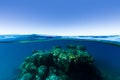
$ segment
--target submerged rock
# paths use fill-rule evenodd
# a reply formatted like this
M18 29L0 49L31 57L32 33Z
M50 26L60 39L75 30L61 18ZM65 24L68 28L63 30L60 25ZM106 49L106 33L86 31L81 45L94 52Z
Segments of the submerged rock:
M26 58L22 65L21 65L19 74L17 78L17 80L101 80L101 77L99 72L94 65L94 60L92 56L88 54L88 53L85 47L80 45L68 45L66 49L62 49L61 47L57 46L52 48L51 50L43 52L43 51L40 50L36 51L38 50L33 51L33 54L29 57Z

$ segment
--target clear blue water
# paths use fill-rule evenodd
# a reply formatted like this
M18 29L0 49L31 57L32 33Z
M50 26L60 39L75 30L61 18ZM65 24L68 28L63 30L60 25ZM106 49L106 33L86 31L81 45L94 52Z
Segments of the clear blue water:
M31 55L33 50L40 50L38 49L44 50L48 50L52 48L52 47L56 45L60 45L64 47L65 45L70 44L81 44L85 46L86 46L87 50L95 59L95 63L97 67L101 72L102 73L106 76L106 80L120 80L120 43L120 39L118 35L112 36L70 36L51 36L37 35L33 34L35 35L1 35L0 38L0 80L15 80L16 75L17 76L19 69L19 67L24 60L27 56Z

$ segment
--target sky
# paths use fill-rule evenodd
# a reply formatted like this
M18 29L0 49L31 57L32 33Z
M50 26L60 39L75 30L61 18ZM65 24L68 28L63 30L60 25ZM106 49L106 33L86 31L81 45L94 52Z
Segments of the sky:
M120 0L0 0L0 34L38 34L57 35L102 35L120 35Z

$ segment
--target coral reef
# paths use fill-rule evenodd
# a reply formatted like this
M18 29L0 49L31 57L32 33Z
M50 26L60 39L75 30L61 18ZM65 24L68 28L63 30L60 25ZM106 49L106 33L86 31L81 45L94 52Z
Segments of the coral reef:
M17 80L101 80L101 77L99 72L94 65L94 60L92 56L88 54L88 53L85 47L81 45L66 45L68 46L64 49L63 50L60 46L56 46L52 48L52 49L48 51L34 50L32 55L26 58L25 60L20 67L20 71L18 75Z

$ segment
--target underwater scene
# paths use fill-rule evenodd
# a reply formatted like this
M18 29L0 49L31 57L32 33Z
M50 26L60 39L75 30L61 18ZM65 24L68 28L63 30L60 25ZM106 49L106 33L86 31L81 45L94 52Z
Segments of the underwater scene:
M0 35L0 80L120 80L120 37L119 35L101 36L54 36L42 35L32 34L30 35Z

